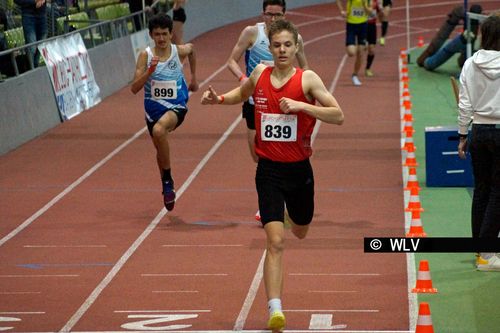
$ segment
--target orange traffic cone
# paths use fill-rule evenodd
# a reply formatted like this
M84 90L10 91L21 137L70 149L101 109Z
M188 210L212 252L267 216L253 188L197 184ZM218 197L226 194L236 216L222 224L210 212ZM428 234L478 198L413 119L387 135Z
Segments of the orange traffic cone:
M411 110L411 103L412 102L408 101L408 103L403 102L402 108L403 106L404 110L404 112L403 119L402 120L406 122L407 121L412 122L413 120L413 118ZM407 99L409 100L409 98ZM412 129L413 131L413 128Z
M404 150L408 150L413 149L414 152L416 149L413 138L413 131L409 130L411 131L406 132L405 142L403 147L400 149Z
M403 59L407 59L407 53L406 48L401 48L400 51L400 58Z
M418 39L418 47L420 48L424 46L424 40L423 36L419 36Z
M406 160L405 161L404 166L413 167L419 166L416 160L415 151L415 147L408 147L407 152ZM407 129L406 132L407 133L408 133Z
M404 119L404 124L402 132L406 133L407 134L410 132L414 133L415 131L413 127L413 116L412 119ZM405 106L405 113L411 113L411 108L409 109L408 110Z
M419 306L419 310L416 328L415 333L434 333L431 316L429 304L426 302L421 302Z
M412 218L410 227L409 231L406 235L406 237L425 237L427 236L425 232L424 231L420 216L420 211L416 210L417 211L412 211Z
M419 270L417 274L417 279L415 288L411 289L413 293L437 293L437 289L432 287L432 282L429 268L429 264L427 260L421 260L419 264Z
M405 90L403 87L402 100L402 106L406 108L404 109L411 109L411 105L410 96L409 90L406 88ZM407 87L407 84L403 84L406 85Z
M408 180L406 185L405 190L410 190L415 187L419 189L420 189L418 179L417 180L416 168L414 167L410 167L409 170L409 175Z
M413 186L410 190L410 197L409 201L408 206L405 210L406 212L419 211L424 211L424 210L421 206L420 200L419 197L419 188Z

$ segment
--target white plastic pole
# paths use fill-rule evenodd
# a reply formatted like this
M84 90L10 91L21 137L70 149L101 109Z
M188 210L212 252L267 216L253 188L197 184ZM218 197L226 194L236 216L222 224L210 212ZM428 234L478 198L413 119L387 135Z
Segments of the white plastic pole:
M410 7L409 0L406 0L406 29L407 41L407 45L406 50L407 48L407 60L409 64L410 62L410 13L409 9Z

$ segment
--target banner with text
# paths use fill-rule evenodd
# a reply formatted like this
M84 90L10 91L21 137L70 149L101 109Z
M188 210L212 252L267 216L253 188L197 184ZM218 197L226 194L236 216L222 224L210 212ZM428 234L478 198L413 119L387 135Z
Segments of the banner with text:
M63 120L67 120L97 104L101 101L99 95L100 90L95 80L89 56L80 34L73 34L66 37L56 39L39 45L38 48L44 59L49 73L56 98L58 107Z

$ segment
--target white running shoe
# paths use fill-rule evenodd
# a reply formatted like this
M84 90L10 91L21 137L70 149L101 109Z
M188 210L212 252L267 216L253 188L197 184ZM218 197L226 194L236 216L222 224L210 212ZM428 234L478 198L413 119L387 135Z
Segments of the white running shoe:
M496 254L491 257L487 259L485 259L481 256L477 257L476 261L477 269L477 270L482 271L500 271L500 259Z
M357 75L352 75L352 82L354 86L361 86L362 84Z

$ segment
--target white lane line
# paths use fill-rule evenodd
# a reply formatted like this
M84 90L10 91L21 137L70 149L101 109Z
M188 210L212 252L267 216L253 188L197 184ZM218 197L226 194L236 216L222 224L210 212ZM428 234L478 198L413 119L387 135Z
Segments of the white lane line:
M310 290L307 292L312 293L356 293L360 291L352 290Z
M163 244L165 245L161 245L161 247L243 247L243 245L241 244Z
M383 274L377 273L291 273L288 275L293 276L380 276Z
M163 277L182 276L227 276L230 274L224 273L156 273L158 274L152 273L145 273L140 275L143 277Z
M137 132L130 138L115 149L103 159L96 164L56 196L34 214L0 240L0 247L9 240L17 235L53 206L64 197L106 163L135 140L146 131L147 127L145 126ZM200 88L226 68L226 65L224 64L206 79L198 85Z
M101 293L118 273L132 255L149 235L156 227L160 221L167 213L166 209L163 208L144 231L121 257L115 265L84 302L68 321L60 331L61 332L69 332L89 309ZM238 125L241 120L241 116L239 114L236 119L229 127L199 163L188 178L183 184L177 192L177 200L179 199L209 160L226 140L234 129ZM200 86L206 82L206 79Z
M317 332L326 333L336 333L340 332L345 333L414 333L414 331L366 331L368 330L352 331L343 330L339 331L338 329L329 330L286 330L287 333L313 333ZM157 331L155 332L169 333L190 333L194 332L199 333L235 333L235 331L229 330L215 330L211 331L209 330L201 331L203 330L189 331L174 331L169 330L167 331ZM136 333L144 333L153 332L155 331L138 331L129 330L125 331L73 331L73 333ZM269 330L242 330L238 333L269 333ZM26 333L55 333L53 332L23 332Z
M0 314L3 315L21 314L45 314L45 312L43 311L10 311L12 312L5 311L1 311Z
M71 278L75 277L79 277L79 275L77 274L56 275L25 275L17 274L14 274L10 275L0 275L0 278L36 278L43 277L41 278L56 277L56 278L63 277L71 277Z
M13 291L9 292L0 292L0 295L16 295L33 294L41 294L41 292L39 291Z
M108 247L105 245L23 245L24 248L103 248Z
M290 310L284 309L283 312L292 312L319 313L331 312L346 313L376 313L380 312L380 310L372 309L316 309L312 310L302 309L292 309Z
M191 312L210 313L211 311L212 310L198 309L194 309L180 310L178 309L174 310L170 309L166 309L164 310L116 310L112 312L117 313L180 313Z
M197 290L153 290L152 293L199 293L199 291Z
M35 213L21 224L0 240L0 247L9 240L14 237L26 228L32 223L39 217L47 211L76 187L89 177L96 171L127 146L146 131L146 127L144 127L130 138L123 143L115 149L103 159L96 164L75 181L66 188Z
M241 331L243 328L255 298L261 281L263 276L263 266L266 254L266 250L264 250L263 254L259 263L255 274L244 302L236 321L233 330L236 331Z

